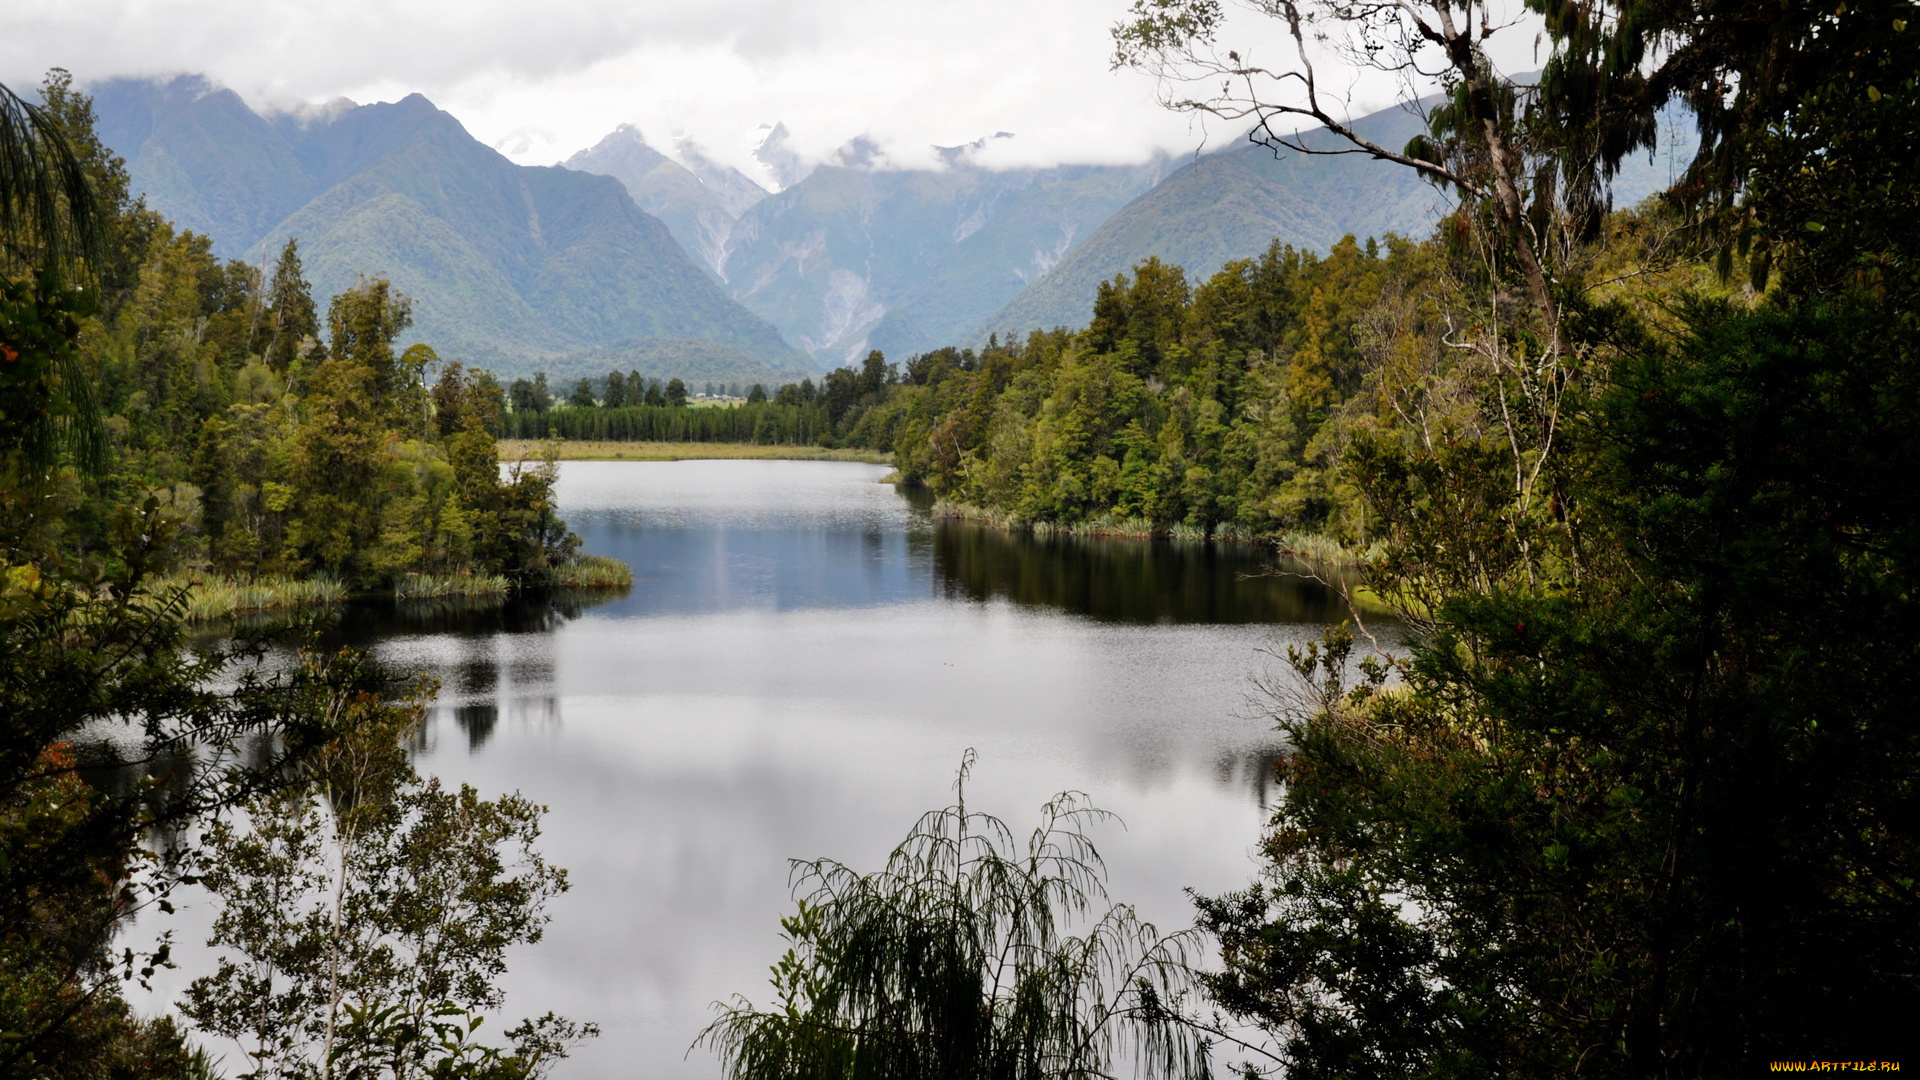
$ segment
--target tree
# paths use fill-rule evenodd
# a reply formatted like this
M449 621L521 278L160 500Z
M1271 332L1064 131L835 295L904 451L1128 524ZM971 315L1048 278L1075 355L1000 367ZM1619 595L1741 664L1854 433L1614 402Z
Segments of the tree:
M591 379L582 378L577 381L568 399L568 406L579 408L592 408L597 404L594 393Z
M688 396L686 387L683 381L677 377L669 380L665 387L664 394L664 404L673 407L682 407L686 405Z
M28 103L0 84L0 328L0 354L7 361L0 373L0 463L11 482L5 486L39 492L55 459L64 452L91 473L104 469L104 436L90 386L76 364L77 318L92 313L98 296L69 286L95 280L107 252L107 211L61 115ZM64 88L57 68L49 88ZM8 508L9 514L31 512L28 507Z
M1131 1051L1140 1076L1186 1076L1204 1073L1206 1046L1176 1017L1189 983L1186 935L1163 936L1124 905L1107 903L1104 866L1084 829L1106 815L1072 792L1049 801L1023 850L1001 820L966 807L964 785L974 757L969 751L955 784L956 804L923 815L881 871L864 875L830 859L794 863L798 912L781 923L791 947L772 970L778 1000L765 1012L740 999L723 1007L701 1040L719 1051L731 1078L820 1077L920 1078L925 1077L1092 1078L1112 1075L1113 1063ZM1073 922L1090 919L1083 937L1068 934Z
M289 528L288 545L312 568L350 575L369 583L376 572L363 560L379 533L381 509L390 491L381 480L389 454L388 430L393 406L379 394L382 386L393 382L391 339L379 335L395 323L385 312L385 293L360 292L336 298L329 321L336 324L333 349L309 376L304 402L306 415L292 446L289 496L298 511Z
M1394 687L1380 665L1354 672L1348 635L1290 657L1310 693L1280 715L1291 746L1259 884L1202 904L1203 923L1221 937L1225 967L1209 990L1233 1016L1266 1030L1270 1069L1292 1077L1509 1075L1734 1076L1843 1042L1855 1057L1899 1058L1920 1004L1920 901L1908 885L1920 872L1910 779L1920 760L1913 650L1916 506L1910 493L1920 352L1912 321L1911 231L1878 216L1889 200L1911 200L1916 102L1866 88L1914 84L1903 22L1852 37L1845 9L1690 8L1684 32L1636 6L1593 9L1622 36L1601 51L1622 61L1622 96L1596 100L1598 114L1646 106L1633 80L1648 55L1694 55L1694 41L1765 39L1723 52L1734 76L1710 93L1799 71L1813 82L1776 101L1785 118L1727 130L1740 159L1783 164L1733 194L1755 237L1778 237L1779 280L1764 294L1564 295L1565 340L1587 358L1580 393L1569 396L1550 514L1521 522L1504 515L1511 462L1487 442L1447 431L1425 443L1383 427L1352 441L1344 462L1391 547L1370 569L1371 585L1401 602L1416 633ZM1831 56L1824 85L1779 52L1802 22L1829 28L1854 53ZM1472 404L1483 416L1507 403L1490 392ZM1582 33L1587 9L1557 8ZM1782 593L1777 582L1805 580L1820 588ZM1829 220L1848 237L1827 247Z
M749 404L764 404L768 399L768 395L764 385L755 382L746 397Z
M380 277L360 281L353 288L332 298L328 315L330 360L354 365L367 374L370 395L383 421L403 431L412 431L426 414L424 369L437 360L429 347L415 345L396 357L393 343L412 322L411 300L393 290L390 280Z
M605 387L603 404L607 409L620 408L627 405L626 385L627 380L621 373L616 370L609 372L605 379Z
M436 433L444 439L480 420L464 365L456 360L446 363L431 393Z
M329 742L310 760L307 785L263 795L246 804L247 827L222 820L209 832L206 887L223 902L209 944L225 951L218 970L190 985L182 1011L205 1031L239 1043L254 1077L530 1077L542 1075L569 1046L597 1030L548 1014L507 1031L510 1047L489 1047L475 1040L479 1014L500 1006L505 949L541 938L547 900L567 890L565 872L546 863L535 849L542 809L515 794L487 802L468 786L453 792L414 773L403 741L420 721L429 688L418 686L409 700L346 699L332 706L354 720L349 734Z
M506 392L492 372L483 369L472 373L468 388L469 392L469 404L479 418L482 429L495 438L503 436L505 432L506 417L508 409Z
M179 525L152 496L115 514L115 548L84 576L57 561L11 566L0 580L0 680L8 707L0 724L0 1074L104 1079L123 1066L186 1075L188 1053L176 1035L134 1019L118 989L169 963L173 945L164 937L153 952L109 952L115 929L132 914L172 911L171 897L197 868L193 827L276 785L319 743L338 733L339 716L315 705L320 701L377 698L384 688L364 671L320 662L292 672L266 667L255 648L244 640L220 648L187 648L178 593L155 593L148 578ZM123 785L94 785L81 778L102 768L120 771ZM122 1056L148 1053L146 1067Z
M887 362L883 353L879 350L870 350L861 367L859 376L858 391L861 396L876 396L882 393L888 386L897 381L897 372Z
M82 162L54 117L0 84L0 245L0 268L12 272L30 268L66 276L85 276L88 263L97 263L106 248L102 206Z
M270 332L264 355L269 367L284 373L304 354L303 343L317 339L319 330L314 303L304 277L296 239L290 237L276 262L265 299L267 307Z

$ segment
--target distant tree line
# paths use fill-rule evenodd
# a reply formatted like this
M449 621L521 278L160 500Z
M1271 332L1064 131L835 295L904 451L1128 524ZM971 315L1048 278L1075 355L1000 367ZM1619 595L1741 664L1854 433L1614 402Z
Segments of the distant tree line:
M892 452L904 482L928 485L943 498L1033 522L1072 523L1104 518L1133 529L1261 536L1290 531L1320 532L1357 544L1372 535L1362 498L1335 465L1340 450L1356 429L1391 420L1391 402L1379 393L1389 364L1438 343L1452 313L1436 298L1473 273L1469 256L1438 239L1358 242L1348 236L1324 256L1277 244L1259 258L1233 262L1196 288L1179 268L1150 259L1100 287L1087 329L1035 331L1022 340L991 340L980 349L949 347L910 357L903 368L874 351L861 363L782 387L770 395L757 385L733 408L690 409L647 399L639 405L609 391L594 400L587 385L569 402L535 408L543 378L516 381L505 429L514 437L734 442L861 447Z
M853 418L884 402L900 381L899 371L876 350L858 370L850 367L828 372L817 385L811 378L782 386L770 395L763 384L752 384L742 399L714 403L714 407L693 408L682 379L644 381L638 374L608 373L597 392L592 380L581 379L565 402L554 402L547 392L544 373L514 381L508 395L513 407L504 424L509 437L668 441L683 442L713 441L776 445L881 445ZM708 384L703 394L712 399L720 389L739 389Z

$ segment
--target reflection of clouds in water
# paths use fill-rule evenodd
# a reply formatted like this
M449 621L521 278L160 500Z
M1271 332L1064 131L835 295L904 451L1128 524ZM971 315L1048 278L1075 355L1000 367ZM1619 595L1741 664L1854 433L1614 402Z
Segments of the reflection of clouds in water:
M921 812L949 798L953 768L967 746L982 755L969 798L1024 831L1041 801L1062 788L1083 789L1125 821L1098 836L1113 873L1113 893L1166 925L1190 920L1184 886L1215 892L1244 885L1271 793L1271 725L1240 719L1248 675L1274 631L1267 626L1124 626L995 603L924 602L876 608L618 618L590 615L546 638L548 650L506 638L522 663L504 662L499 726L478 754L453 707L438 711L424 767L492 792L514 788L549 806L546 854L570 871L576 889L560 902L546 942L515 959L512 986L521 1010L553 1008L602 1021L609 1033L572 1067L582 1078L625 1074L713 1076L711 1059L680 1057L707 1016L706 1002L736 992L756 993L778 948L777 919L788 911L787 859L828 855L871 869ZM405 643L411 661L428 666L469 662L471 642L440 636ZM522 696L513 671L546 672L548 697ZM542 703L553 711L544 718L513 713Z
M903 530L909 525L910 509L891 486L878 482L892 470L886 466L833 462L775 461L685 461L677 462L565 462L556 493L571 523L590 522L669 529L705 529L717 527L747 531L826 531Z
M1118 897L1168 927L1191 921L1185 886L1212 893L1244 886L1273 794L1273 721L1248 705L1263 653L1319 635L1325 604L1284 582L1241 580L1260 560L1255 550L1102 541L1042 543L969 527L945 530L877 480L885 468L831 463L566 463L559 489L564 514L595 552L630 560L637 576L632 593L560 618L540 607L459 618L447 611L359 629L385 661L441 677L443 689L420 744L422 768L492 795L515 789L550 807L542 850L572 876L544 942L511 956L509 1011L557 1011L602 1024L606 1034L563 1068L564 1077L716 1076L718 1064L703 1052L683 1058L718 997L761 994L789 903L787 859L829 856L874 869L920 813L945 802L963 750L980 752L968 799L1024 833L1041 802L1063 788L1082 789L1125 821L1096 832Z

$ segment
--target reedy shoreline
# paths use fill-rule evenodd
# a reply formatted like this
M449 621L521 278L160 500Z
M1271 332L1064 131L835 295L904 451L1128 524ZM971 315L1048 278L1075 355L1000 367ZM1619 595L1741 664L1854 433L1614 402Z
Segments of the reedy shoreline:
M359 596L385 596L402 601L491 598L503 599L513 592L513 582L501 575L406 573L388 589L356 591L334 576L316 575L307 579L274 574L242 579L188 571L152 580L143 591L154 597L180 596L187 623L207 623L235 617L334 605ZM622 588L631 585L632 571L624 562L602 556L582 555L554 570L553 579L542 588L561 590L584 590Z

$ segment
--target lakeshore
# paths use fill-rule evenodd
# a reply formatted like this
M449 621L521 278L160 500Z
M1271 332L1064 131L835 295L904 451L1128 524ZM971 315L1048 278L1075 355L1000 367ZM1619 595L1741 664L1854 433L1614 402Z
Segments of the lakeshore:
M555 440L551 444L559 461L793 460L854 462L872 464L891 464L892 456L885 452L853 448L827 448L816 446L736 443L587 440ZM541 440L502 439L497 443L501 461L538 460L550 443Z

